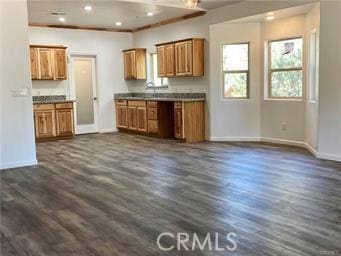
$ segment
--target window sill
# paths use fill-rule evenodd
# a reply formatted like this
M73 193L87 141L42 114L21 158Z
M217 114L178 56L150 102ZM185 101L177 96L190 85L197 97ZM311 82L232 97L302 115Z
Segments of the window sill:
M265 98L264 101L280 101L295 102L303 102L303 99L301 98L297 99L289 98L285 99L287 98Z
M155 86L156 89L167 89L168 87L168 85L165 85L161 86Z

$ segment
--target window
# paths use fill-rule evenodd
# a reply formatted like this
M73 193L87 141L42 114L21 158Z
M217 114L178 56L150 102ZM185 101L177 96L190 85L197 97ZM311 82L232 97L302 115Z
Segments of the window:
M156 87L160 87L167 86L168 84L168 78L159 78L158 76L158 72L157 68L158 68L157 58L157 54L156 53L152 53L154 54L151 54L151 64L152 80Z
M227 44L223 45L223 94L224 98L249 98L249 43L242 43L240 44Z
M316 29L310 32L309 47L309 75L308 79L309 83L309 101L314 102L318 101L317 100L317 93L318 85L317 87L318 75L318 62L317 58L318 54L317 41L317 34Z
M274 41L269 41L269 46L269 94L271 98L302 98L302 52L303 42L302 38L295 38L293 39L282 40Z

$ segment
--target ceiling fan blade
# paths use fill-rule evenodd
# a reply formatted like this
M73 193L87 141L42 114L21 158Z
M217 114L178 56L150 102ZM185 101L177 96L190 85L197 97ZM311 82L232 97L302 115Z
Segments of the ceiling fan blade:
M148 4L161 6L177 8L186 9L190 9L188 8L187 8L185 3L183 1L179 0L120 0L118 1L125 2L131 2L135 3ZM206 11L208 10L198 7L193 7L195 8L190 8L191 10L200 11Z

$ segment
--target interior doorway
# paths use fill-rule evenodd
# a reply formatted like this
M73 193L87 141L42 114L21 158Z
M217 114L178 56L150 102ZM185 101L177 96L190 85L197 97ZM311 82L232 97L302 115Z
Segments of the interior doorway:
M72 79L70 91L71 96L76 100L74 111L75 123L75 134L81 134L94 133L98 132L98 103L96 81L96 56L71 55L71 79Z

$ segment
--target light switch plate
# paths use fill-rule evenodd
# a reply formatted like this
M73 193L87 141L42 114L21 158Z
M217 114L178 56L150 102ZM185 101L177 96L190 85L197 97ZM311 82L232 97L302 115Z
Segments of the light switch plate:
M26 88L22 88L18 89L13 89L12 92L12 97L27 97L28 95L28 89Z

